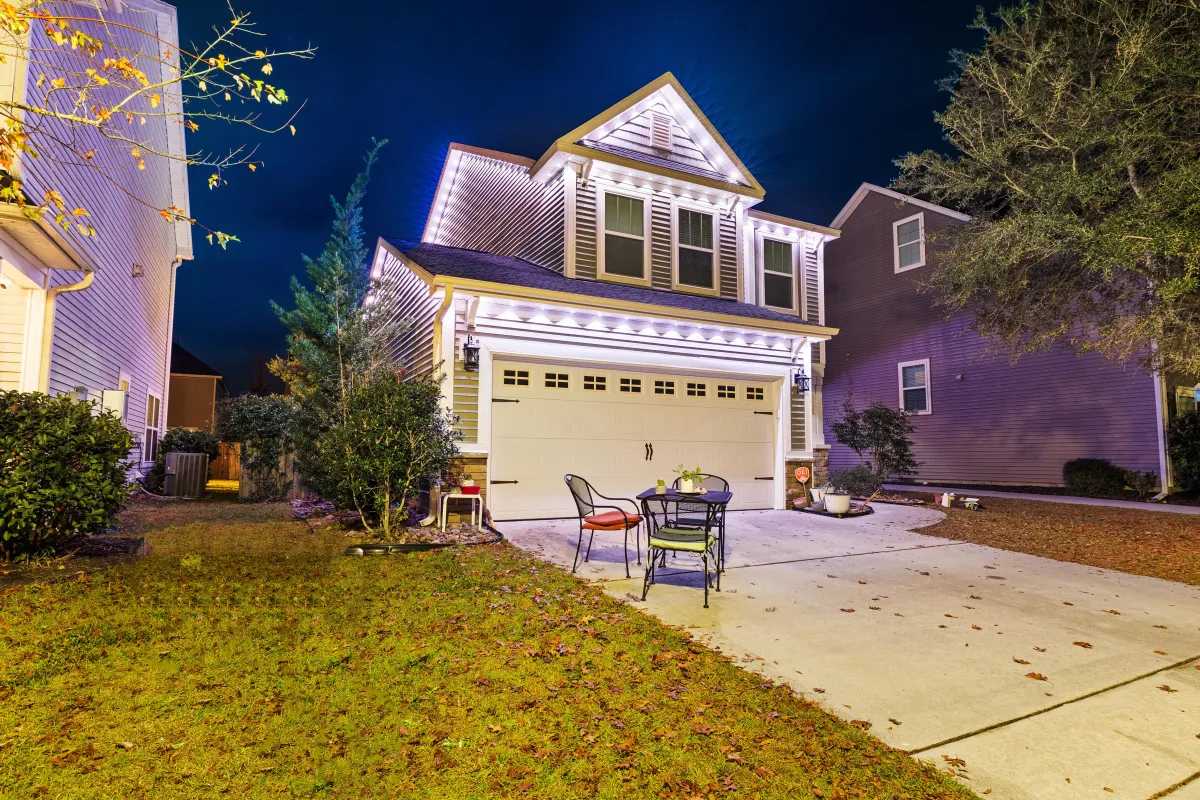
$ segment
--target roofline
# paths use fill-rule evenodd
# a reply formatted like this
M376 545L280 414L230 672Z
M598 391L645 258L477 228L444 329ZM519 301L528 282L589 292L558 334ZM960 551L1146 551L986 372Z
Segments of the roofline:
M172 371L168 374L172 376L189 377L195 377L210 378L218 380L222 379L224 377L219 374L206 374L194 373L176 372Z
M555 143L547 154L560 153L612 164L623 167L659 175L680 181L761 200L765 197L765 192L762 188L709 178L692 173L665 167L572 143ZM537 170L530 170L532 175Z
M427 241L433 219L433 215L444 189L448 191L449 187L445 186L448 171L452 158L460 158L463 153L475 155L508 163L528 169L532 167L534 163L533 159L504 152L452 142L448 146L443 162L443 166L435 190L434 196L429 208L425 225L422 232L421 241Z
M970 221L971 217L966 214L876 185L864 181L831 223L831 227L840 229L869 192L874 191L902 202L945 215L962 222Z
M803 336L813 339L828 340L838 333L838 329L799 321L795 323L711 312L564 292L493 282L443 276L433 274L381 237L378 244L399 260L429 287L431 293L439 288L470 291L491 296L530 301L548 301L581 308L634 313L693 323L708 323L765 332Z
M670 86L733 165L747 181L749 191L740 192L760 199L765 195L765 191L673 74L669 71L657 78L557 139L537 161L529 172L534 175L558 152L568 152L563 145L573 145L587 133L599 127L661 89ZM696 182L690 173L678 173ZM600 152L587 149L587 153Z
M841 233L839 229L832 227L827 227L753 209L749 209L746 213L748 217L772 223L818 233L831 238L839 237Z

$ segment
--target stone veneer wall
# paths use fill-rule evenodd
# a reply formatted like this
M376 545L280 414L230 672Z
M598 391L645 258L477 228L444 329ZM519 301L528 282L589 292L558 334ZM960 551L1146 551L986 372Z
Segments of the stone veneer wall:
M813 459L791 459L787 460L786 479L786 508L790 509L794 507L793 503L795 499L803 497L805 506L811 501L811 497L807 494L806 489L821 485L828 480L829 472L829 448L816 449ZM802 487L795 477L795 469L801 466L808 466L812 475L806 486Z

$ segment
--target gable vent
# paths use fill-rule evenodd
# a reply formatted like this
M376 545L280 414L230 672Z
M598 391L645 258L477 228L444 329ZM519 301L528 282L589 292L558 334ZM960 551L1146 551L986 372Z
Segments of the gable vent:
M672 119L668 115L652 111L650 115L651 121L651 143L654 148L668 151L672 149Z

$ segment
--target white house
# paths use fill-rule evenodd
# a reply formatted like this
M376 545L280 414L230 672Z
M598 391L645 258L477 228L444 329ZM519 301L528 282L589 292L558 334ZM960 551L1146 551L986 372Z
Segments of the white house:
M764 190L669 72L554 142L538 160L456 144L450 147L420 243L380 238L371 268L412 325L395 346L396 359L415 374L443 371L444 397L460 420L469 469L484 485L495 519L566 517L576 513L562 475L580 473L605 494L631 496L671 474L682 463L731 481L735 508L781 508L798 491L794 466L825 467L820 395L823 343L837 331L823 325L823 247L839 234L833 229L757 211ZM478 346L478 369L471 370L463 355Z
M57 188L70 203L85 207L98 234L92 238L59 230L51 217L37 223L23 216L15 206L0 204L0 390L42 391L54 394L71 393L118 408L139 443L140 461L151 461L166 420L176 267L192 255L191 231L185 223L166 223L157 210L173 206L186 210L189 204L185 166L180 162L148 157L142 170L125 149L118 153L94 132L74 129L61 139L73 146L43 144L40 159L22 157L12 169L31 197L41 198L47 188ZM105 17L122 25L79 24L101 39L115 38L126 54L137 51L151 55L137 62L152 83L170 78L171 61L178 62L176 8L156 0L99 0ZM6 99L40 105L45 89L37 86L40 69L11 56L0 68L0 91ZM148 117L136 134L157 149L180 157L185 153L182 117ZM119 181L136 199L79 162L78 151L95 149L93 158L121 176ZM69 48L57 52L40 50L39 59L71 58ZM179 83L163 92L166 103L178 105ZM94 5L78 3L79 16L95 15ZM41 123L53 133L53 123Z

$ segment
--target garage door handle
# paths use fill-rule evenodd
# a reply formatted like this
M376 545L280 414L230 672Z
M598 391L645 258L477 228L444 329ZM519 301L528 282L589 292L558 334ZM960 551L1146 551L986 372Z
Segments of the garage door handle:
M760 481L765 481L774 480L773 476L768 476L766 477L755 477L755 480Z
M653 462L654 454L654 448L652 443L650 443L649 446L649 460Z
M521 402L517 399L492 398L492 403L518 403Z
M494 480L490 481L490 485L511 484L517 484L520 482L516 480Z
M774 412L770 411L754 411L753 413L757 415L761 415L774 416Z

